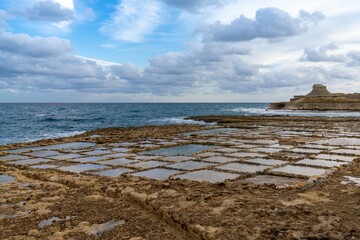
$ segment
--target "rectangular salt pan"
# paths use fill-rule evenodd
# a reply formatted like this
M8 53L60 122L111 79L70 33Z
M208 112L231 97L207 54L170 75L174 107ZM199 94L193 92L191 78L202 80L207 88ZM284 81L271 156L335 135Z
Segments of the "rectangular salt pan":
M195 181L205 181L213 183L224 182L225 180L229 180L234 179L240 176L239 174L228 173L215 171L209 170L201 170L199 171L191 172L179 175L173 178L185 179Z
M32 165L41 163L52 162L52 160L41 158L35 158L33 159L20 160L18 161L9 162L9 164L20 165Z
M175 163L177 164L168 165L168 167L173 168L184 170L193 170L207 167L212 166L215 164L208 163L197 161L185 161L187 162Z
M138 161L125 159L126 158L117 158L119 159L115 159L104 161L98 162L105 165L117 166L120 165L125 165L135 163L139 162Z
M74 143L69 143L53 145L43 146L39 147L25 148L8 151L11 153L19 153L31 151L49 150L68 149L74 149L79 148L92 147L96 145L95 143L81 142L72 142Z
M136 167L144 169L152 168L157 167L163 166L169 164L168 162L152 161L148 161L146 162L140 162L133 164L131 164L132 167Z
M256 165L237 163L230 163L228 164L227 164L217 167L219 169L231 171L249 173L254 173L261 172L270 167L261 165Z
M248 162L264 165L274 166L279 165L285 164L289 162L285 161L272 159L256 158L254 159L247 159L244 161Z
M77 158L82 157L82 155L78 154L63 154L61 155L53 156L49 157L52 159L59 160L65 160Z
M229 162L238 161L238 159L229 157L217 156L212 156L214 157L203 158L202 161L217 163L225 163Z
M310 165L314 166L327 167L331 168L332 167L338 167L342 165L349 164L346 162L340 162L336 161L317 159L304 159L297 162L295 163L298 164Z
M133 172L133 170L125 168L116 168L118 169L113 169L109 170L101 171L94 173L97 175L112 177L117 177L125 173Z
M60 170L73 172L78 173L87 171L96 170L100 169L107 168L107 166L92 164L77 164L79 165L75 165L64 167L59 168Z
M289 165L286 166L277 168L270 170L270 172L276 173L280 173L297 175L310 177L324 174L326 171L326 169L316 168L299 166Z
M139 172L132 174L134 176L151 178L152 179L162 180L166 179L172 175L176 174L181 173L180 171L167 169L161 168L156 168L158 169L153 169L145 171Z
M35 157L46 157L55 156L60 154L59 152L55 151L47 150L49 151L40 151L32 152L25 154L27 155Z
M217 146L203 145L194 144L190 144L188 145L177 146L175 147L163 148L155 150L149 151L141 152L141 154L157 155L166 156L170 156L183 155L190 156L193 154L212 149L218 148Z
M249 152L237 152L239 153L234 153L228 154L228 156L235 157L243 158L250 157L265 157L268 155L264 154Z
M321 159L331 160L338 161L343 161L350 162L357 158L355 157L345 156L330 154L319 154L321 155L317 155L316 158Z
M183 133L183 135L189 136L192 135L212 135L222 133L236 131L239 129L233 128L216 128L214 129L204 130L192 132Z
M0 157L0 161L8 161L19 160L28 159L31 157L19 155L6 155L8 156Z
M91 155L102 155L111 154L111 151L105 150L93 150L95 151L86 152L82 154Z

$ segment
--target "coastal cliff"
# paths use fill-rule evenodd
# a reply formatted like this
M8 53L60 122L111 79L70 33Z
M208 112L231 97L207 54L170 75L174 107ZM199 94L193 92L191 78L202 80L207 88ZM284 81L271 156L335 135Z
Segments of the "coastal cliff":
M342 111L360 111L360 94L358 93L351 94L337 93L332 93L327 90L326 86L319 84L314 84L311 92L307 95L295 96L287 102L277 102L269 104L269 109L274 109L281 110L279 109L288 110L312 110L327 111L331 110Z

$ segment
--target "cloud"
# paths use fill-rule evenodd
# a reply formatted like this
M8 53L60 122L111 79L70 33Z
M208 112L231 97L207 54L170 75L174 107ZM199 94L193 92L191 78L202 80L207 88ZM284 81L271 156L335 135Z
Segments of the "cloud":
M0 33L0 51L9 53L22 55L30 57L43 58L49 58L54 56L58 56L72 51L71 44L69 40L62 39L55 37L44 38L40 37L31 37L26 34L15 34L7 32L2 32L4 33Z
M358 51L352 51L350 52L349 52L347 56L351 58L351 61L346 65L349 67L359 67L360 65L360 52Z
M217 0L161 0L165 3L171 6L172 6L185 10L189 11L193 13L196 13L200 11L200 9L205 8L211 6L218 6L222 3L219 2L224 2L224 0L223 1Z
M348 60L347 56L343 54L329 54L330 51L337 50L338 48L337 44L332 43L331 44L318 48L319 49L313 48L309 48L304 50L304 54L300 59L301 61L320 62L344 62Z
M324 19L324 15L318 11L311 14L300 9L299 16L295 18L291 17L288 13L277 8L264 8L257 10L255 19L253 20L242 15L227 25L218 22L210 27L205 34L204 39L209 41L238 42L252 40L258 38L273 39L293 36L303 34L311 26L317 24L320 20Z
M66 8L59 4L59 3L49 0L44 0L46 1L41 1L37 2L30 8L26 10L16 11L17 15L21 15L31 20L43 21L52 22L58 22L69 21L74 19L74 13L72 9Z
M6 21L9 17L6 11L0 9L0 30L3 28L7 27L7 25Z
M107 35L111 36L112 39L121 41L134 42L138 42L142 41L145 35L149 34L159 26L161 22L161 10L162 6L160 1L154 0L123 0L116 8L116 12L112 15L111 19L104 23L100 29L101 32Z

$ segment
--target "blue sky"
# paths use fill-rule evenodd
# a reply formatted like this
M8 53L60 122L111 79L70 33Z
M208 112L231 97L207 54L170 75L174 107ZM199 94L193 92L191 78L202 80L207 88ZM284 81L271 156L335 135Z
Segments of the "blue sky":
M314 83L326 84L330 91L356 92L360 85L360 8L356 0L348 0L345 5L341 0L298 1L278 0L271 1L261 0L116 0L105 1L93 0L1 0L0 5L0 92L0 102L267 102L287 99L296 94L303 94L309 91Z

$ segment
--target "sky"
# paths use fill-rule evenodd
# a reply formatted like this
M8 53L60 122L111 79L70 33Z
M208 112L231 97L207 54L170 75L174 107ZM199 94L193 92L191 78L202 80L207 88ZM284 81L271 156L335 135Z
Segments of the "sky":
M301 0L295 1L281 0L96 0L0 0L0 102L267 102L288 100L291 96L309 93L313 84L325 84L331 92L360 92L360 6L357 0Z

